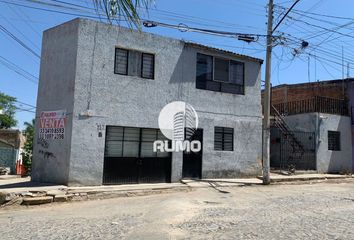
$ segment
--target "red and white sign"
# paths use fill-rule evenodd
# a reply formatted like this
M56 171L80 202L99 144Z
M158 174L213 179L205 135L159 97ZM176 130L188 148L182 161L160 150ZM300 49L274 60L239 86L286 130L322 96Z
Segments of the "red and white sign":
M45 111L41 112L40 117L40 127L39 138L44 139L64 139L65 133L66 115L66 111L64 110L60 110L56 111Z

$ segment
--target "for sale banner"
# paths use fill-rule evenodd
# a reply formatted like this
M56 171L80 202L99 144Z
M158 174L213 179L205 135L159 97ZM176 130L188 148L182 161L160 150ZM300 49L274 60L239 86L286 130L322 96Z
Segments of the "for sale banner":
M66 110L58 110L56 111L42 111L40 115L40 125L39 138L48 140L51 139L64 139L65 133L66 114Z

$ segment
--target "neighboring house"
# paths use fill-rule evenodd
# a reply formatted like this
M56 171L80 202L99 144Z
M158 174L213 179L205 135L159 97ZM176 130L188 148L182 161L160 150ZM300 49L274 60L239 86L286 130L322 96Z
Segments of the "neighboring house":
M16 172L16 161L21 159L21 155L20 154L22 150L24 142L24 138L20 131L19 130L11 129L0 129L0 167L10 168L10 173L13 174Z
M260 175L262 166L262 137L261 82L260 77L262 60L206 46L83 19L77 19L44 31L36 116L42 120L36 122L36 136L34 143L32 177L33 181L52 182L71 185L91 185L154 182L176 182L184 177L193 178L225 178ZM153 152L153 141L164 137L159 130L158 119L161 109L167 104L174 101L184 101L194 107L199 118L199 126L192 138L202 142L202 151L195 153L172 152L171 154ZM65 123L58 120L65 118ZM179 116L174 115L176 122Z
M336 80L295 84L285 84L273 87L271 101L272 101L273 127L271 130L271 167L276 168L287 169L290 165L294 165L297 170L315 170L321 173L348 173L353 171L354 159L353 147L354 123L350 109L354 108L354 90L353 79L345 79L343 80Z

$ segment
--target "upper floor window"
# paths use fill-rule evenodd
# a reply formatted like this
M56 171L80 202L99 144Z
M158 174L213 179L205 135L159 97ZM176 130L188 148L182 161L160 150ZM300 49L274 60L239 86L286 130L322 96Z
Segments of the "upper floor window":
M154 54L142 53L142 70L141 75L143 78L147 78L152 79L154 78Z
M244 63L232 60L220 58L198 53L197 56L197 66L196 87L199 89L203 89L222 92L238 94L244 94Z
M154 73L155 57L153 54L140 52L141 51L130 50L119 48L115 48L115 60L114 73L119 74L133 76L138 76L144 78L150 79L154 79Z
M128 73L128 50L116 48L115 53L115 67L114 71L116 74L120 74L127 75Z

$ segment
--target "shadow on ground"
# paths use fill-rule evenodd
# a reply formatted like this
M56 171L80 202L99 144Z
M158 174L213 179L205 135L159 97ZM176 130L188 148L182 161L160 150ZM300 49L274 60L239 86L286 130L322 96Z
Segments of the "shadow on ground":
M24 182L11 183L5 184L2 185L0 181L0 189L17 188L35 187L55 186L56 186L56 184L46 183L33 182L29 181L26 181Z

